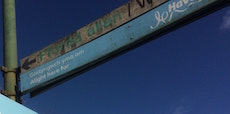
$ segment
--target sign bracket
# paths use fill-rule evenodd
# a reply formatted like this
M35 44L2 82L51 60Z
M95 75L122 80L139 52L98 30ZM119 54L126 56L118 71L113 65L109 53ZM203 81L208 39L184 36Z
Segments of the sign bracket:
M4 66L1 66L0 69L2 72L7 73L9 72L20 73L20 68L8 68Z
M20 74L20 67L16 68L8 68L4 66L0 66L0 70L4 73L7 73L12 72L16 74L16 84L15 89L16 93L10 93L9 91L5 90L1 90L1 94L7 97L15 96L16 97L16 101L21 104L22 104L21 96L22 96L21 92L19 91L18 86L20 79L19 72Z

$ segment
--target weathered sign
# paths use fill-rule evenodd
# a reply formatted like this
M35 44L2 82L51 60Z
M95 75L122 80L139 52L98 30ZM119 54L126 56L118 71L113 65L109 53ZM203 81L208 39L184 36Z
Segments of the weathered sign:
M97 20L78 30L69 35L62 39L27 57L22 59L21 62L21 72L24 73L30 70L47 62L56 58L89 42L94 40L95 39L112 30L122 25L152 9L169 0L131 0L131 1L124 5L116 9L110 13Z
M76 31L62 39L27 57L21 60L21 64L22 92L24 92L31 88L34 88L34 83L37 87L37 83L41 81L39 80L44 80L48 79L47 77L52 74L56 74L57 71L53 71L49 74L50 69L62 64L58 62L54 62L57 64L52 64L50 65L51 60L55 60L56 58L64 55L69 52L94 40L115 29L128 22L134 19L152 9L169 0L131 0L131 1L125 4L99 19ZM30 84L26 83L25 84L24 77L26 78L30 78ZM49 62L48 65L44 64L48 62ZM81 53L85 53L84 51L82 52L81 50ZM39 69L42 67L43 70ZM30 74L29 76L26 74Z
M118 54L123 51L128 49L133 46L141 42L149 39L149 36L157 36L165 32L173 26L178 24L185 23L184 19L195 16L198 12L208 10L209 7L221 1L218 0L171 0L166 2L159 0L157 2L149 0L144 0L141 2L137 0L133 0L128 3L115 10L109 14L94 22L86 26L75 32L71 35L53 44L22 60L22 64L27 63L23 69L22 67L21 82L21 91L24 93L35 90L39 88L45 87L49 84L62 80L69 76L82 71L113 56Z

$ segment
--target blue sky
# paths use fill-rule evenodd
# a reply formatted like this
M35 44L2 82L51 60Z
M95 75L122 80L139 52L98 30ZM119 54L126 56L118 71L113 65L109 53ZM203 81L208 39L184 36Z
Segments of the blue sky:
M42 114L229 114L230 100L229 98L230 94L230 50L230 7L226 7L216 12L167 34L113 59L81 75L43 93L33 98L29 98L29 94L22 96L23 104L33 110ZM53 1L41 0L25 0L23 1L16 1L17 21L18 55L18 61L23 58L47 46L93 21L108 13L118 7L127 2L129 0L120 0L108 1L104 0L96 1L57 0ZM0 65L3 66L3 52L0 51ZM0 89L3 89L3 77L0 73ZM2 27L0 27L0 46L3 40ZM1 18L0 23L2 26L2 9L0 9ZM2 0L0 0L0 6L2 6ZM1 45L0 49L3 50Z

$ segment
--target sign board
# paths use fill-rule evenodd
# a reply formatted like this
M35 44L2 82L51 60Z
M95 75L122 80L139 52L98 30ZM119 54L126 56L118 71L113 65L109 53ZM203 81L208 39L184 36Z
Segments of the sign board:
M54 67L59 65L64 66L58 63L58 62L52 66L47 62L50 62L56 59L61 60L57 58L61 56L62 56L71 51L77 49L77 48L89 43L111 31L132 20L141 15L158 6L169 0L131 0L131 1L125 4L106 15L93 22L82 28L76 31L62 39L27 57L22 59L21 62L21 76L22 82L21 80L22 89L21 89L24 93L31 88L34 88L35 84L37 87L39 81L34 81L37 80L41 80L48 79L47 77L54 73L52 70L51 74L48 72L50 68L42 69L45 71L44 72L39 68L43 67L44 68L46 66L55 69ZM31 78L30 83L30 84L24 82L28 81L27 78ZM60 73L62 74L66 71L61 70ZM82 53L86 54L82 51L78 53ZM28 77L27 73L31 75ZM55 76L51 76L52 78ZM36 70L39 69L38 71ZM47 75L42 75L45 74Z
M1 94L0 95L0 114L39 114L35 112L20 104L6 97Z
M197 13L202 11L205 9L210 8L211 5L221 2L223 0L152 0L131 0L131 1L115 10L105 16L82 28L68 36L45 48L21 60L21 91L24 93L30 92L61 80L65 79L70 76L83 71L107 59L144 41L148 40L152 36L156 37L171 28L189 21L184 19L194 16Z
M90 42L107 33L130 21L131 20L152 9L169 0L131 0L131 1L124 5L116 9L110 13L89 24L86 26L76 31L71 34L60 40L29 56L21 60L21 72L22 74L27 72L34 68L35 68L64 54L81 46Z

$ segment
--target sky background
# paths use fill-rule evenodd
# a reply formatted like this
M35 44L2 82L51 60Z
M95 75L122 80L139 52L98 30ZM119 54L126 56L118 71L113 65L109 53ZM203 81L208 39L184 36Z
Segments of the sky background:
M23 104L24 105L40 114L230 114L230 55L230 7L226 7L216 12L167 34L113 59L81 75L43 93L33 98L29 98L29 94L22 96ZM127 2L129 0L110 0L88 1L84 0L80 1L74 0L16 0L17 26L18 54L18 63L23 58L51 44L69 34L99 18ZM2 10L0 7L0 65L3 66L3 45ZM3 89L3 77L0 73L0 89ZM2 8L2 0L0 0L0 5Z

